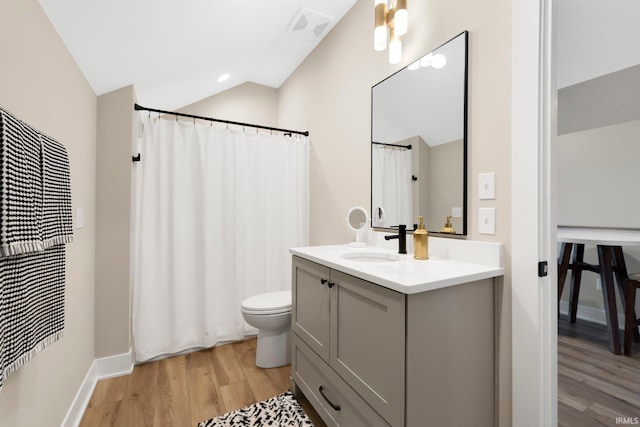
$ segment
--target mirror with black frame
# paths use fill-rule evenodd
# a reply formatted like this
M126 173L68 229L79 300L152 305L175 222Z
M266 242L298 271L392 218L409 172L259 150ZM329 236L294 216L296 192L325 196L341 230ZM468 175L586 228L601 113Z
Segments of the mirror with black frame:
M371 201L371 223L374 228L387 229L405 223L411 230L418 216L424 216L426 229L431 233L467 235L467 55L468 31L464 32L372 87Z

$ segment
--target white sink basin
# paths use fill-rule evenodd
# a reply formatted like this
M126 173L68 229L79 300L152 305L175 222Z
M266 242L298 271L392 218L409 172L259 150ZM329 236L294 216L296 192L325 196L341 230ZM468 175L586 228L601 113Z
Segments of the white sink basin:
M399 260L398 254L393 253L377 252L349 252L341 255L342 258L353 261L366 262L370 263L391 262Z

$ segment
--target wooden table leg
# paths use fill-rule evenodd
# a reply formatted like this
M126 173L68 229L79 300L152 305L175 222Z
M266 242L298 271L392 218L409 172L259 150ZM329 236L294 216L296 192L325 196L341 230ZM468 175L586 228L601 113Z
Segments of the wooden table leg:
M561 245L559 254L560 254L558 261L558 305L560 302L568 269L573 245L572 243L566 243L562 242Z
M607 325L609 336L609 348L613 353L618 355L622 354L621 350L620 339L615 294L615 287L613 273L613 267L612 252L614 252L614 247L609 246L597 245L600 270L600 274L602 283L604 306L607 319Z
M576 322L578 303L581 282L582 268L578 267L583 264L584 258L584 244L575 244L575 249L573 259L571 263L574 267L572 269L572 273L570 293L569 311L570 317L570 323L574 324Z
M613 248L614 259L613 257L614 266L614 270L616 281L621 299L626 312L626 307L627 303L626 294L623 283L628 277L623 251L621 246L617 246ZM640 339L640 335L637 327L633 329L633 335L636 342ZM637 318L634 306L633 319ZM631 304L635 305L635 301Z

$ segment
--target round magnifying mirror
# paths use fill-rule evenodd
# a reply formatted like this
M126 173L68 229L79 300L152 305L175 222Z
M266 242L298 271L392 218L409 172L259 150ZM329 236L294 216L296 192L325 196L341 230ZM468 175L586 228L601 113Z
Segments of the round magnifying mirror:
M356 233L356 241L350 243L350 246L355 247L363 247L367 245L363 240L363 235L368 225L369 218L367 212L364 208L360 207L354 207L349 209L346 219L346 222L349 229Z

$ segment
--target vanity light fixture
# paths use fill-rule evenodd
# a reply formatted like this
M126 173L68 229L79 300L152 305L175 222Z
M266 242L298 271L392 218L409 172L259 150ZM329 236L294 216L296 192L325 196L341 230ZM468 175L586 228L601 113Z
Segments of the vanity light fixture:
M384 51L389 45L389 63L396 64L401 61L402 51L402 45L400 37L406 34L408 29L408 21L407 0L375 0L374 27L374 49L377 51Z

